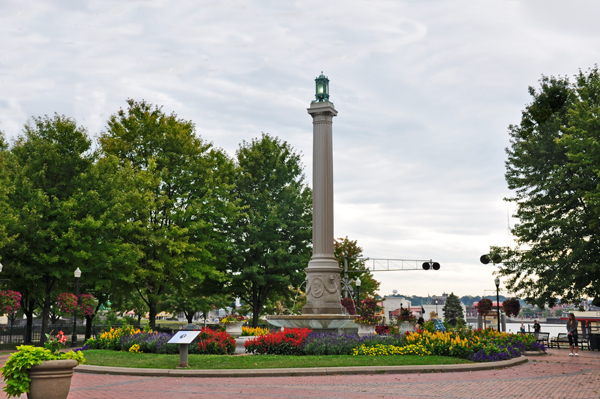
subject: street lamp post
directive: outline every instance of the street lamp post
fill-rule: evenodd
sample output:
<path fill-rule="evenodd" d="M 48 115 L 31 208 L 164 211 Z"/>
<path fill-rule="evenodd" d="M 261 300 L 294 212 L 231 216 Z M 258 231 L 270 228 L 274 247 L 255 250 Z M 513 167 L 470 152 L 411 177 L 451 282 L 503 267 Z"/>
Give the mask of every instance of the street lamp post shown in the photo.
<path fill-rule="evenodd" d="M 497 296 L 497 306 L 498 328 L 498 332 L 500 332 L 500 316 L 499 297 L 499 291 L 500 281 L 499 277 L 496 277 L 494 281 L 496 286 Z"/>
<path fill-rule="evenodd" d="M 360 290 L 361 282 L 360 278 L 357 278 L 355 284 L 356 284 L 357 292 L 356 311 L 357 315 L 360 308 Z"/>
<path fill-rule="evenodd" d="M 79 287 L 79 279 L 81 276 L 81 271 L 78 267 L 74 273 L 74 275 L 76 279 L 76 306 L 74 311 L 73 328 L 72 342 L 71 347 L 76 347 L 77 345 L 77 334 L 76 330 L 78 303 L 79 299 L 78 295 Z"/>
<path fill-rule="evenodd" d="M 436 316 L 438 316 L 438 299 L 435 299 L 436 311 Z"/>

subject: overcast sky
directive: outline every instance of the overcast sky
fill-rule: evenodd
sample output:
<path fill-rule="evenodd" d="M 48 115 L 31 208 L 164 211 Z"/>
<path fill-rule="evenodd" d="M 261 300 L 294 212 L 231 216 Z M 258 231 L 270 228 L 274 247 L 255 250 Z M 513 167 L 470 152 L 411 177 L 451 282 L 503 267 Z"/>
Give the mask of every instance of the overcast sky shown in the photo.
<path fill-rule="evenodd" d="M 0 2 L 0 130 L 13 140 L 30 117 L 58 113 L 74 118 L 95 137 L 105 128 L 107 117 L 126 106 L 126 98 L 149 101 L 196 123 L 198 135 L 233 155 L 239 144 L 267 132 L 289 142 L 303 157 L 308 183 L 312 172 L 312 121 L 306 110 L 314 96 L 314 79 L 323 71 L 330 80 L 331 99 L 339 113 L 334 120 L 335 235 L 357 240 L 370 258 L 432 259 L 441 263 L 442 270 L 375 273 L 384 296 L 395 289 L 404 294 L 419 295 L 448 293 L 478 295 L 493 293 L 493 266 L 479 264 L 479 257 L 493 245 L 507 245 L 511 242 L 508 226 L 517 222 L 509 218 L 515 207 L 502 200 L 509 195 L 504 178 L 508 125 L 519 123 L 521 111 L 530 100 L 526 87 L 536 86 L 541 75 L 573 75 L 598 63 L 600 2 L 592 0 L 557 1 L 460 0 L 370 1 L 339 0 L 319 1 L 124 1 L 4 1 Z"/>

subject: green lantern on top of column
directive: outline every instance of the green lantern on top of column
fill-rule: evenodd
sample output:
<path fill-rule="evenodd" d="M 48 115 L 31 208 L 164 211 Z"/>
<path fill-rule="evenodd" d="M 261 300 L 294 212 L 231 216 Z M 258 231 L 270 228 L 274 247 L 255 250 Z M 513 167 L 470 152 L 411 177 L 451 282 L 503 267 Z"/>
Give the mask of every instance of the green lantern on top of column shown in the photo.
<path fill-rule="evenodd" d="M 312 102 L 329 102 L 329 80 L 321 71 L 321 75 L 315 79 L 316 87 L 316 95 L 315 93 L 316 100 Z"/>

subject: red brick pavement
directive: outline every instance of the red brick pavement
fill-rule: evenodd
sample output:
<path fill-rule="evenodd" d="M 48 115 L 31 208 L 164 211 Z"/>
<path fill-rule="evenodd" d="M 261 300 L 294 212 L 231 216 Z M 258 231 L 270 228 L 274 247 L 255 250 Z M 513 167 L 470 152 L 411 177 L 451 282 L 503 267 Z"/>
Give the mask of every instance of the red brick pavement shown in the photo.
<path fill-rule="evenodd" d="M 171 398 L 182 399 L 269 398 L 281 398 L 302 399 L 306 398 L 339 399 L 353 399 L 402 398 L 421 399 L 442 398 L 471 399 L 488 398 L 492 399 L 535 398 L 545 399 L 558 398 L 600 398 L 600 352 L 583 351 L 579 357 L 570 357 L 565 350 L 549 350 L 549 355 L 542 357 L 531 357 L 529 363 L 508 369 L 455 373 L 399 374 L 305 377 L 207 378 L 142 377 L 81 374 L 74 374 L 69 399 L 122 399 L 159 399 Z"/>

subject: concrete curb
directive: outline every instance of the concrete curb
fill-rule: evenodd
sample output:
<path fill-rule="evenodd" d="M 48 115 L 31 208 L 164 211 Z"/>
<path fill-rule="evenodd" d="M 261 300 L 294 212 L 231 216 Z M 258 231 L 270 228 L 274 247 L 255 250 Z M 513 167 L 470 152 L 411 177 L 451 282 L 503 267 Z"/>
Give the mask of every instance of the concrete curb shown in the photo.
<path fill-rule="evenodd" d="M 460 372 L 490 370 L 520 365 L 529 362 L 526 357 L 522 356 L 517 358 L 502 361 L 486 363 L 439 365 L 411 366 L 374 366 L 352 367 L 337 367 L 266 369 L 226 369 L 204 370 L 176 369 L 150 369 L 80 365 L 73 370 L 78 373 L 124 375 L 162 377 L 191 377 L 204 378 L 227 377 L 265 377 L 288 376 L 318 376 L 322 375 L 387 374 L 422 373 L 445 372 Z"/>
<path fill-rule="evenodd" d="M 543 356 L 547 355 L 547 352 L 543 351 L 527 351 L 522 354 L 525 356 Z"/>

